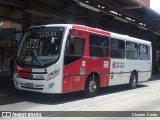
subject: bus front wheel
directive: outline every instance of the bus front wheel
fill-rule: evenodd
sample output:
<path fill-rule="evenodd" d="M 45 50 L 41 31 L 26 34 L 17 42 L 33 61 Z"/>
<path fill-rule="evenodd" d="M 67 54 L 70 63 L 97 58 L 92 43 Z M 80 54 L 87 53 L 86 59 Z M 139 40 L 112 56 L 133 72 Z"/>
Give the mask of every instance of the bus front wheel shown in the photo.
<path fill-rule="evenodd" d="M 98 78 L 93 74 L 91 75 L 90 75 L 87 79 L 85 87 L 85 92 L 84 90 L 85 97 L 92 97 L 96 96 L 96 95 L 98 91 Z"/>
<path fill-rule="evenodd" d="M 136 88 L 137 86 L 138 78 L 136 73 L 134 72 L 133 72 L 130 77 L 129 88 L 132 89 Z"/>

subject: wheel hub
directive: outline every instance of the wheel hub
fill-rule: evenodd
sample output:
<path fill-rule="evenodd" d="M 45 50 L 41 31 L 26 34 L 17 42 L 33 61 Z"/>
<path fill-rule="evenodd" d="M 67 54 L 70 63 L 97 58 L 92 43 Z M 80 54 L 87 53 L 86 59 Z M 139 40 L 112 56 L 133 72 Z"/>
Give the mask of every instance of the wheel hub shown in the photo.
<path fill-rule="evenodd" d="M 91 92 L 95 92 L 96 88 L 97 88 L 96 83 L 95 81 L 91 81 L 89 85 L 89 91 Z"/>

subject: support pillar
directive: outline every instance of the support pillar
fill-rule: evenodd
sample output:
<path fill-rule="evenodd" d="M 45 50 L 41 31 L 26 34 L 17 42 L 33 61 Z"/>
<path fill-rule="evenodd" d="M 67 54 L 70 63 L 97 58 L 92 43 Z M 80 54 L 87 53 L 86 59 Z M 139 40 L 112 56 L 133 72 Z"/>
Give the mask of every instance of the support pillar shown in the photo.
<path fill-rule="evenodd" d="M 152 43 L 152 75 L 156 74 L 156 47 L 157 37 L 156 36 L 152 31 L 150 35 L 150 40 Z"/>
<path fill-rule="evenodd" d="M 24 7 L 22 15 L 22 30 L 24 30 L 29 27 L 31 26 L 31 14 L 26 12 L 25 13 L 25 9 L 30 9 L 30 0 L 25 0 L 24 3 Z"/>

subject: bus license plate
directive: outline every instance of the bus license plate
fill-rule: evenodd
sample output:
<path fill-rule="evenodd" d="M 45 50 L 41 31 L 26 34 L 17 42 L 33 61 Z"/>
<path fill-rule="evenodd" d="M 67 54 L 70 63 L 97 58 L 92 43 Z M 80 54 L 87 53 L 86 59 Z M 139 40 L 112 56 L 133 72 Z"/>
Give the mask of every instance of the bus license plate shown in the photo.
<path fill-rule="evenodd" d="M 26 87 L 30 88 L 34 88 L 34 84 L 32 83 L 26 83 Z"/>

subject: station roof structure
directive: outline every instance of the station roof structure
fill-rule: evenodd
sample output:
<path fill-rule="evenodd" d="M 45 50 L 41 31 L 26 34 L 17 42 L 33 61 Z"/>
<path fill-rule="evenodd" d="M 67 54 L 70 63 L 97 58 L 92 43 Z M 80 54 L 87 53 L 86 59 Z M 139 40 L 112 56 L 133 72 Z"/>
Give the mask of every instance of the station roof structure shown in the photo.
<path fill-rule="evenodd" d="M 40 24 L 59 23 L 72 23 L 88 25 L 88 19 L 92 19 L 93 18 L 88 18 L 88 13 L 92 11 L 93 12 L 97 15 L 98 20 L 95 22 L 97 22 L 97 26 L 96 27 L 103 29 L 109 30 L 126 34 L 129 30 L 130 31 L 134 32 L 134 34 L 142 34 L 147 35 L 146 32 L 152 32 L 157 35 L 159 36 L 160 34 L 160 15 L 154 11 L 137 0 L 44 0 L 8 0 L 0 0 L 0 21 L 8 20 L 21 23 L 23 18 L 23 13 L 30 13 L 31 15 L 31 24 L 34 25 Z"/>

